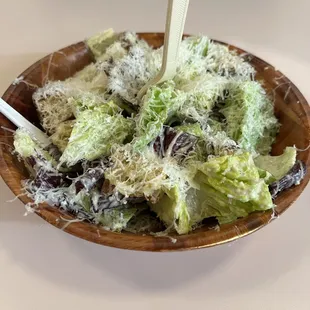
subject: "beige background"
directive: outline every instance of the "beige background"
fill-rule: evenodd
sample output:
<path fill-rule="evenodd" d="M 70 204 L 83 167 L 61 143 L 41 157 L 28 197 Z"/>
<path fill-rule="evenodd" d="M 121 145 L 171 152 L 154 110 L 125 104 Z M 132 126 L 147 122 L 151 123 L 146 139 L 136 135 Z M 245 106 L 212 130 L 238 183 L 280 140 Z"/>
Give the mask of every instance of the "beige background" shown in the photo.
<path fill-rule="evenodd" d="M 272 224 L 251 236 L 231 244 L 209 249 L 184 253 L 158 254 L 132 252 L 102 247 L 80 240 L 50 226 L 36 216 L 23 217 L 24 209 L 19 201 L 7 203 L 13 196 L 1 180 L 0 188 L 0 310 L 99 309 L 166 309 L 174 307 L 181 309 L 198 309 L 275 310 L 310 309 L 310 202 L 310 186 L 293 207 Z M 125 1 L 83 0 L 0 0 L 1 15 L 0 38 L 0 90 L 1 94 L 21 71 L 46 54 L 108 27 L 112 27 L 116 30 L 159 31 L 164 29 L 166 0 L 129 0 Z M 185 32 L 207 34 L 214 38 L 236 44 L 269 61 L 286 74 L 298 85 L 306 97 L 310 99 L 309 77 L 310 67 L 310 22 L 309 15 L 310 5 L 308 0 L 264 0 L 260 1 L 248 0 L 191 0 Z"/>

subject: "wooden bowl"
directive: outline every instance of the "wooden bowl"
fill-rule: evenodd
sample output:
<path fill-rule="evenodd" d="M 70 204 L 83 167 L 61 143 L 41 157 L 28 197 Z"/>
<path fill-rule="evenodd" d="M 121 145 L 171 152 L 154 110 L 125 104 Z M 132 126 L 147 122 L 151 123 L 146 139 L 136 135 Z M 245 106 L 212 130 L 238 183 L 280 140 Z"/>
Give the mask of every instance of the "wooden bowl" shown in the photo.
<path fill-rule="evenodd" d="M 129 233 L 113 233 L 95 225 L 83 222 L 75 222 L 67 226 L 61 218 L 73 219 L 72 216 L 54 207 L 42 203 L 36 213 L 49 223 L 73 235 L 99 244 L 126 249 L 149 251 L 168 251 L 194 249 L 213 246 L 231 241 L 247 235 L 270 223 L 274 216 L 271 210 L 264 212 L 256 212 L 231 224 L 222 225 L 219 231 L 210 228 L 209 224 L 187 235 L 178 236 L 172 235 L 175 240 L 167 237 L 156 237 L 148 235 L 137 235 Z M 295 145 L 300 149 L 306 149 L 310 142 L 310 108 L 304 97 L 293 83 L 280 72 L 264 61 L 252 55 L 247 54 L 248 60 L 257 70 L 257 80 L 263 80 L 267 91 L 275 90 L 275 112 L 282 125 L 272 152 L 276 155 L 281 154 L 285 147 Z M 31 85 L 41 86 L 48 80 L 64 80 L 93 61 L 93 56 L 85 44 L 80 42 L 48 55 L 34 64 L 20 75 L 28 83 L 21 82 L 16 85 L 12 84 L 2 98 L 33 123 L 40 127 L 36 111 L 32 101 L 32 95 L 35 89 Z M 3 178 L 15 195 L 21 195 L 21 181 L 27 178 L 28 174 L 24 167 L 12 153 L 13 138 L 10 132 L 1 129 L 0 142 L 1 146 L 0 169 Z M 281 214 L 297 199 L 309 181 L 310 173 L 308 173 L 301 184 L 282 193 L 276 200 L 276 213 Z M 160 33 L 143 33 L 138 34 L 151 45 L 157 48 L 163 44 L 164 35 Z M 305 162 L 309 170 L 310 164 L 310 149 L 298 153 L 298 158 Z M 15 129 L 14 125 L 1 114 L 0 119 L 0 125 L 8 128 Z M 18 198 L 25 204 L 31 201 L 25 195 Z M 243 50 L 229 46 L 240 54 L 245 53 Z"/>

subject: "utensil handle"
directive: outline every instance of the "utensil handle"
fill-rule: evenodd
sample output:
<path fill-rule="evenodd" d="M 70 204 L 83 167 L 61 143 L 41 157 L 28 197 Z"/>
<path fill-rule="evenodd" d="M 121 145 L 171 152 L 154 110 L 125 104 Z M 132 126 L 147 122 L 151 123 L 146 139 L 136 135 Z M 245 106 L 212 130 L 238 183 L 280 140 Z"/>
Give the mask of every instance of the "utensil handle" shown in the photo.
<path fill-rule="evenodd" d="M 142 87 L 138 93 L 137 98 L 141 100 L 148 88 L 154 85 L 165 81 L 174 78 L 176 72 L 179 49 L 182 38 L 189 2 L 189 0 L 168 0 L 168 7 L 167 12 L 165 33 L 163 54 L 162 65 L 159 73 L 151 80 Z"/>
<path fill-rule="evenodd" d="M 44 147 L 50 144 L 51 144 L 51 142 L 49 138 L 46 134 L 31 123 L 13 108 L 1 98 L 0 99 L 0 112 L 19 128 L 24 128 L 32 134 L 42 145 Z"/>
<path fill-rule="evenodd" d="M 164 42 L 163 59 L 161 70 L 161 78 L 157 83 L 167 80 L 171 79 L 175 76 L 176 72 L 178 55 L 179 51 L 179 47 L 181 42 L 184 28 L 189 2 L 189 0 L 168 0 L 168 5 L 166 21 L 166 25 Z"/>

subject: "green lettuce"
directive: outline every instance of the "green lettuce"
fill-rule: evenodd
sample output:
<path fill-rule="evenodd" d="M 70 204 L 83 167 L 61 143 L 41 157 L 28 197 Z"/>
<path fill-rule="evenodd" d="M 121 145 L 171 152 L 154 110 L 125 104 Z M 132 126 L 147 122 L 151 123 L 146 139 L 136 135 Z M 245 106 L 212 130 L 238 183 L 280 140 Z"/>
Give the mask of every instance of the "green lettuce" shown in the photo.
<path fill-rule="evenodd" d="M 266 209 L 272 207 L 272 202 L 268 187 L 260 177 L 258 170 L 255 165 L 252 157 L 248 152 L 236 155 L 228 155 L 210 159 L 210 160 L 197 168 L 204 176 L 204 182 L 231 198 L 245 202 L 249 201 L 256 205 L 259 208 Z"/>
<path fill-rule="evenodd" d="M 195 181 L 200 185 L 200 189 L 191 194 L 195 203 L 189 210 L 192 225 L 208 217 L 216 217 L 220 224 L 230 222 L 240 217 L 247 216 L 250 212 L 266 210 L 274 207 L 273 202 L 267 185 L 255 165 L 251 155 L 247 153 L 223 156 L 211 159 L 207 162 L 198 166 L 198 171 L 195 177 Z"/>
<path fill-rule="evenodd" d="M 270 173 L 274 178 L 274 181 L 280 179 L 285 176 L 294 165 L 296 161 L 296 157 L 297 153 L 296 148 L 292 147 L 287 147 L 282 155 L 276 156 L 267 155 L 263 156 L 262 155 L 258 156 L 254 159 L 255 165 L 261 169 L 266 171 Z"/>
<path fill-rule="evenodd" d="M 175 103 L 175 99 L 177 96 L 173 83 L 165 83 L 160 86 L 152 86 L 147 92 L 142 103 L 141 109 L 136 119 L 136 136 L 134 146 L 136 150 L 141 150 L 144 148 L 153 140 L 159 135 L 165 122 L 167 121 L 170 112 Z"/>
<path fill-rule="evenodd" d="M 23 129 L 17 129 L 14 135 L 14 144 L 15 150 L 21 157 L 26 158 L 31 156 L 35 156 L 38 154 L 45 157 L 49 157 L 50 159 L 50 155 L 45 151 L 43 149 L 40 145 L 39 142 L 34 139 L 27 130 Z"/>
<path fill-rule="evenodd" d="M 95 58 L 98 58 L 105 53 L 108 47 L 118 39 L 118 34 L 116 34 L 111 28 L 90 37 L 86 41 L 86 43 L 89 48 L 92 52 L 94 54 Z"/>
<path fill-rule="evenodd" d="M 106 229 L 117 232 L 120 232 L 127 227 L 128 222 L 135 216 L 138 211 L 138 208 L 132 207 L 127 208 L 123 207 L 116 207 L 118 208 L 108 209 L 104 210 L 102 214 L 99 219 L 98 218 L 100 224 Z"/>
<path fill-rule="evenodd" d="M 190 81 L 194 79 L 199 76 L 203 75 L 206 71 L 205 64 L 205 57 L 208 51 L 210 40 L 206 37 L 191 36 L 185 39 L 181 42 L 176 75 L 174 78 L 175 84 L 179 87 L 186 85 Z"/>
<path fill-rule="evenodd" d="M 198 123 L 194 123 L 192 124 L 185 124 L 178 126 L 175 127 L 175 129 L 181 132 L 183 132 L 202 138 L 204 136 L 204 132 L 201 128 L 200 124 Z"/>
<path fill-rule="evenodd" d="M 176 184 L 172 189 L 163 188 L 164 194 L 158 202 L 154 204 L 150 204 L 151 208 L 166 225 L 169 229 L 173 227 L 179 234 L 184 234 L 188 233 L 191 229 L 190 222 L 185 195 L 180 188 Z"/>
<path fill-rule="evenodd" d="M 204 36 L 192 36 L 187 38 L 181 43 L 181 44 L 188 49 L 191 53 L 193 55 L 205 57 L 207 55 L 208 49 L 210 43 L 210 39 L 208 37 Z M 191 61 L 191 59 L 187 60 L 190 61 Z"/>
<path fill-rule="evenodd" d="M 194 189 L 190 196 L 195 198 L 194 203 L 192 203 L 192 208 L 189 208 L 189 212 L 191 220 L 191 226 L 195 226 L 204 219 L 207 218 L 214 217 L 218 220 L 219 224 L 223 224 L 233 222 L 239 218 L 246 217 L 250 213 L 256 210 L 253 205 L 249 202 L 243 202 L 233 199 L 229 198 L 224 194 L 216 190 L 212 187 L 205 183 L 201 179 L 201 189 L 198 191 Z M 197 181 L 200 181 L 201 174 L 198 174 Z"/>
<path fill-rule="evenodd" d="M 224 100 L 227 89 L 230 83 L 228 79 L 220 76 L 213 76 L 210 74 L 203 73 L 205 74 L 200 75 L 193 79 L 187 81 L 180 89 L 184 94 L 184 99 L 177 112 L 178 117 L 182 120 L 187 120 L 199 122 L 204 127 L 209 118 L 212 114 L 212 110 L 217 102 Z"/>
<path fill-rule="evenodd" d="M 180 234 L 185 234 L 190 231 L 205 218 L 216 217 L 220 224 L 231 222 L 238 218 L 247 216 L 250 213 L 269 209 L 273 207 L 273 203 L 267 185 L 261 175 L 261 171 L 256 167 L 250 154 L 248 153 L 234 155 L 230 155 L 213 158 L 202 164 L 196 162 L 196 167 L 192 166 L 189 173 L 195 175 L 194 182 L 199 188 L 190 187 L 186 191 L 176 182 L 172 188 L 168 189 L 163 186 L 163 193 L 160 200 L 154 204 L 150 204 L 151 208 L 168 227 L 172 227 Z"/>
<path fill-rule="evenodd" d="M 69 138 L 71 134 L 73 126 L 75 122 L 74 120 L 70 120 L 60 123 L 56 129 L 56 131 L 54 134 L 50 136 L 50 138 L 54 145 L 56 145 L 61 152 L 63 152 L 66 147 L 68 143 Z"/>
<path fill-rule="evenodd" d="M 20 157 L 23 161 L 27 169 L 31 175 L 35 177 L 46 172 L 52 176 L 57 176 L 59 172 L 68 172 L 72 168 L 64 167 L 60 167 L 58 161 L 59 155 L 59 151 L 52 142 L 52 139 L 50 145 L 43 147 L 40 142 L 31 134 L 25 129 L 20 128 L 15 131 L 14 137 L 14 142 L 13 142 L 15 151 Z"/>
<path fill-rule="evenodd" d="M 75 88 L 76 93 L 82 93 L 82 91 L 88 92 L 96 94 L 102 94 L 106 91 L 108 80 L 108 78 L 104 70 L 103 70 L 95 63 L 91 63 L 85 67 L 80 71 L 77 72 L 73 77 L 66 80 L 64 82 L 67 87 Z"/>
<path fill-rule="evenodd" d="M 121 144 L 125 140 L 127 136 L 131 134 L 133 130 L 133 121 L 130 119 L 126 119 L 120 114 L 111 115 L 107 113 L 107 105 L 102 105 L 89 110 L 82 111 L 78 116 L 74 125 L 68 144 L 63 153 L 60 159 L 60 163 L 65 163 L 69 166 L 71 166 L 82 160 L 93 160 L 102 156 L 109 155 L 112 144 Z"/>
<path fill-rule="evenodd" d="M 101 107 L 100 109 L 102 113 L 107 113 L 105 114 L 113 115 L 122 111 L 122 109 L 112 101 L 106 102 L 102 97 L 95 94 L 89 93 L 84 93 L 84 94 L 69 98 L 68 101 L 72 108 L 75 117 L 78 117 L 79 113 L 86 110 L 93 109 L 100 106 Z"/>
<path fill-rule="evenodd" d="M 20 128 L 15 131 L 14 138 L 14 142 L 13 142 L 15 150 L 18 154 L 23 160 L 27 169 L 32 174 L 36 174 L 33 167 L 33 161 L 34 159 L 37 166 L 44 166 L 48 170 L 54 170 L 57 164 L 54 158 L 41 146 L 39 141 L 38 141 L 25 129 Z"/>
<path fill-rule="evenodd" d="M 226 129 L 228 136 L 237 142 L 244 149 L 251 152 L 257 152 L 261 154 L 267 154 L 271 151 L 271 146 L 274 140 L 279 127 L 278 121 L 274 115 L 273 105 L 266 95 L 266 94 L 260 83 L 253 81 L 245 81 L 247 82 L 236 83 L 229 91 L 229 95 L 225 102 L 225 106 L 219 111 L 225 116 L 227 124 Z"/>
<path fill-rule="evenodd" d="M 157 195 L 157 193 L 161 188 L 167 177 L 163 170 L 163 164 L 160 158 L 151 150 L 147 149 L 142 153 L 134 151 L 132 144 L 128 144 L 123 146 L 118 146 L 114 148 L 110 158 L 113 163 L 111 167 L 106 170 L 105 174 L 105 178 L 115 187 L 115 191 L 119 192 L 125 196 L 144 197 L 150 198 Z"/>

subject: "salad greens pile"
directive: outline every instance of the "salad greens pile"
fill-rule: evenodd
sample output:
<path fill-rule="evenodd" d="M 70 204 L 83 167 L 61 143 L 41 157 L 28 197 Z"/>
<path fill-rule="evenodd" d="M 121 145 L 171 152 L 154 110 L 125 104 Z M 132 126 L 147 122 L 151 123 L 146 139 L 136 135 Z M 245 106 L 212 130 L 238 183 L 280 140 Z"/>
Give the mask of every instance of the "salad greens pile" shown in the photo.
<path fill-rule="evenodd" d="M 53 143 L 48 149 L 44 149 L 25 129 L 17 129 L 15 136 L 14 149 L 24 161 L 31 177 L 23 183 L 28 195 L 33 198 L 33 208 L 43 201 L 73 214 L 79 219 L 95 223 L 113 231 L 126 230 L 137 233 L 175 232 L 186 235 L 208 218 L 215 218 L 220 225 L 234 221 L 252 212 L 272 209 L 274 205 L 269 189 L 270 184 L 284 177 L 294 165 L 296 160 L 296 151 L 293 147 L 287 148 L 282 156 L 269 155 L 280 125 L 274 114 L 273 102 L 266 93 L 261 83 L 255 80 L 255 70 L 249 63 L 225 46 L 214 42 L 203 36 L 186 37 L 181 44 L 176 77 L 172 80 L 150 87 L 141 101 L 137 97 L 139 90 L 160 71 L 163 48 L 154 49 L 132 32 L 117 33 L 110 29 L 87 40 L 86 44 L 93 53 L 95 61 L 66 81 L 50 81 L 34 93 L 33 98 L 43 127 Z"/>

